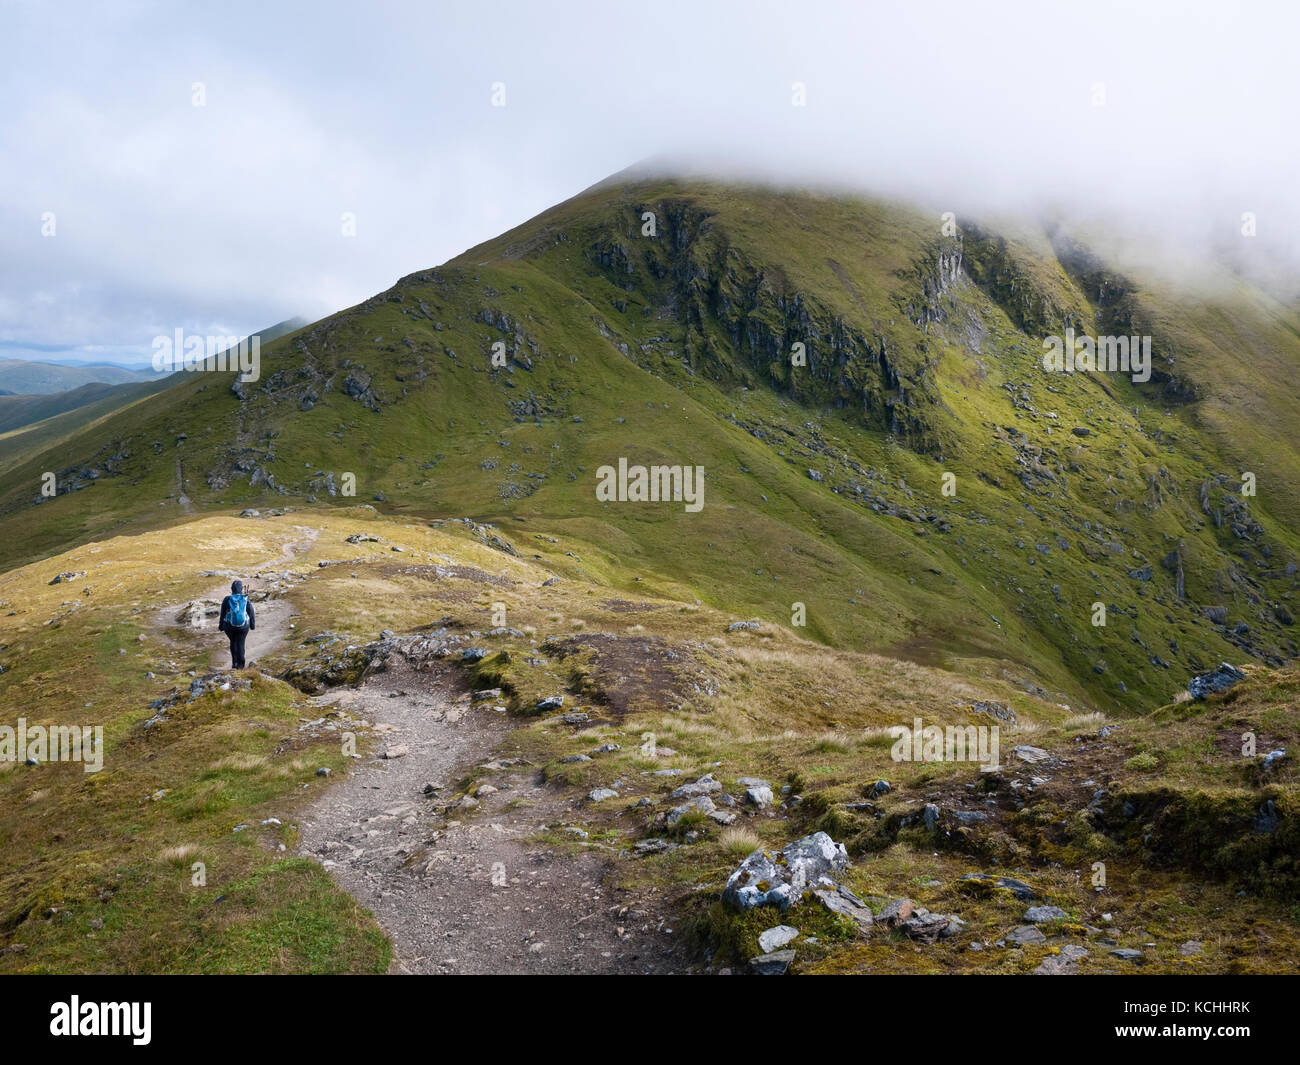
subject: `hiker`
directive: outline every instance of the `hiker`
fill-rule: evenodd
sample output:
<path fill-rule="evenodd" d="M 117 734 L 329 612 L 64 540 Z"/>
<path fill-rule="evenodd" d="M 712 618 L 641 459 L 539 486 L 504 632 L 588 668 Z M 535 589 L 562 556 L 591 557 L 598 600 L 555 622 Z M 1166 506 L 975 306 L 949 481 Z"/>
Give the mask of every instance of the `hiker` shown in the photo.
<path fill-rule="evenodd" d="M 244 591 L 242 580 L 233 580 L 231 587 L 231 594 L 226 596 L 221 603 L 219 629 L 228 635 L 233 669 L 245 669 L 245 641 L 248 633 L 255 628 L 255 619 L 253 607 Z"/>

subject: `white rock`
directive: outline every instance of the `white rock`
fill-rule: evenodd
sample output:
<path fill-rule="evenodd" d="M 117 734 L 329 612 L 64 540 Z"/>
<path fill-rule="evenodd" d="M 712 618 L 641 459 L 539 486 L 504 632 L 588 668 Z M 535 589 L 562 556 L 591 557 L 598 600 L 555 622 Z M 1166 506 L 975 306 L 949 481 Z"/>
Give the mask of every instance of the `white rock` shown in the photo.
<path fill-rule="evenodd" d="M 799 935 L 798 930 L 794 927 L 782 924 L 768 929 L 761 933 L 758 940 L 760 948 L 765 955 L 780 949 L 793 940 Z"/>

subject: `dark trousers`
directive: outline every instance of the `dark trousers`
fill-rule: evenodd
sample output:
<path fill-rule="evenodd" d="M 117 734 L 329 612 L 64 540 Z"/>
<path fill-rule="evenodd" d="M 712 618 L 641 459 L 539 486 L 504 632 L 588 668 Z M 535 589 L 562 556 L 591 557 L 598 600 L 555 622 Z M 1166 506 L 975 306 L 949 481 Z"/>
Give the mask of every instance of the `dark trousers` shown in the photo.
<path fill-rule="evenodd" d="M 245 643 L 249 628 L 227 628 L 227 634 L 229 639 L 232 662 L 232 668 L 241 669 L 245 667 Z"/>

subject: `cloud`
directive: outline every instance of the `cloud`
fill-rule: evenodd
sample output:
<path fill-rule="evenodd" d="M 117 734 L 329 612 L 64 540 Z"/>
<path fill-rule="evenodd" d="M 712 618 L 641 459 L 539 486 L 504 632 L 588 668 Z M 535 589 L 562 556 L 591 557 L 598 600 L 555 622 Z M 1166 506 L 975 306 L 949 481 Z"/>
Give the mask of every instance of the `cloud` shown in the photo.
<path fill-rule="evenodd" d="M 247 332 L 295 314 L 319 316 L 364 299 L 406 273 L 439 263 L 641 158 L 666 155 L 743 175 L 882 191 L 942 209 L 1032 213 L 1050 210 L 1101 220 L 1140 250 L 1235 247 L 1238 254 L 1294 257 L 1300 225 L 1292 188 L 1300 151 L 1290 132 L 1299 79 L 1289 52 L 1300 18 L 1291 5 L 1088 3 L 1054 11 L 1042 3 L 665 3 L 625 8 L 595 3 L 280 5 L 241 2 L 189 9 L 158 3 L 9 6 L 8 66 L 0 75 L 0 225 L 8 252 L 0 266 L 0 341 L 68 352 L 97 347 L 137 362 L 160 332 Z M 1242 252 L 1239 216 L 1255 212 L 1260 236 Z M 506 107 L 491 106 L 492 84 L 505 83 Z M 41 236 L 44 213 L 54 212 L 56 236 Z M 342 235 L 343 213 L 356 216 L 356 236 Z M 794 106 L 795 82 L 806 91 L 806 106 Z"/>

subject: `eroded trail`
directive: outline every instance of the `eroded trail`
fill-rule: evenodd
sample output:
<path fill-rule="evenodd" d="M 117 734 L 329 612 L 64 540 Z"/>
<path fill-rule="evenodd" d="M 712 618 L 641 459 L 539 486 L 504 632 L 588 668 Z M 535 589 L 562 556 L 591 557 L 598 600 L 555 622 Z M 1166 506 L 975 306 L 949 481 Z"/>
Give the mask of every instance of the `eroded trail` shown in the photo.
<path fill-rule="evenodd" d="M 396 657 L 384 672 L 372 675 L 360 687 L 335 689 L 311 700 L 322 716 L 337 712 L 360 723 L 359 748 L 368 751 L 346 776 L 330 781 L 299 819 L 299 852 L 323 863 L 339 884 L 372 912 L 394 946 L 393 973 L 661 973 L 691 969 L 671 921 L 606 883 L 612 862 L 626 860 L 606 844 L 546 826 L 574 821 L 579 795 L 546 787 L 537 769 L 514 757 L 510 720 L 486 702 L 474 704 L 459 669 L 447 664 L 420 671 Z M 297 526 L 301 537 L 282 545 L 280 555 L 241 572 L 213 570 L 204 575 L 222 580 L 186 609 L 204 611 L 204 634 L 214 640 L 210 659 L 215 670 L 231 668 L 226 639 L 215 631 L 216 608 L 235 577 L 242 579 L 254 603 L 257 627 L 248 634 L 245 656 L 250 665 L 279 673 L 294 608 L 288 596 L 304 578 L 291 565 L 318 537 L 318 529 Z M 168 606 L 158 614 L 160 628 L 176 624 L 178 606 Z M 472 777 L 473 798 L 466 798 L 466 777 Z"/>
<path fill-rule="evenodd" d="M 671 925 L 603 884 L 613 851 L 550 845 L 536 838 L 547 824 L 572 813 L 571 800 L 548 789 L 530 767 L 490 758 L 508 742 L 507 718 L 484 703 L 475 705 L 451 668 L 417 673 L 405 665 L 371 678 L 360 687 L 317 698 L 323 713 L 336 708 L 370 722 L 379 735 L 374 755 L 359 763 L 346 779 L 333 784 L 300 821 L 300 851 L 323 862 L 344 888 L 372 911 L 394 945 L 393 973 L 642 973 L 680 971 L 688 967 Z M 466 805 L 456 805 L 458 777 L 471 770 L 482 791 Z"/>

